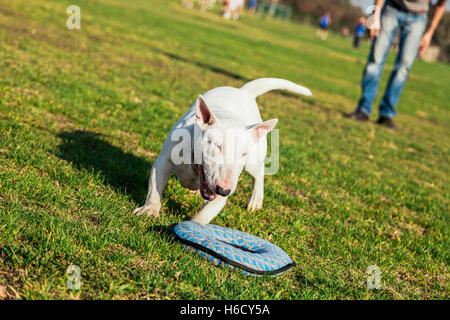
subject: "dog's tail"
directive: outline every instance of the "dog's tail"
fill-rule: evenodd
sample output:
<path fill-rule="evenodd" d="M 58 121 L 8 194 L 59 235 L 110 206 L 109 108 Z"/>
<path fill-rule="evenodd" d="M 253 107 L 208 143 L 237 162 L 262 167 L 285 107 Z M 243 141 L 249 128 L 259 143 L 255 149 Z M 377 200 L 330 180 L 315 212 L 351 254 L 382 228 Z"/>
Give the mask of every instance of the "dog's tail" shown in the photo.
<path fill-rule="evenodd" d="M 282 79 L 274 78 L 261 78 L 249 82 L 240 88 L 256 98 L 256 97 L 265 93 L 272 90 L 278 90 L 280 89 L 308 96 L 312 96 L 311 91 L 307 88 L 296 84 L 290 81 Z"/>

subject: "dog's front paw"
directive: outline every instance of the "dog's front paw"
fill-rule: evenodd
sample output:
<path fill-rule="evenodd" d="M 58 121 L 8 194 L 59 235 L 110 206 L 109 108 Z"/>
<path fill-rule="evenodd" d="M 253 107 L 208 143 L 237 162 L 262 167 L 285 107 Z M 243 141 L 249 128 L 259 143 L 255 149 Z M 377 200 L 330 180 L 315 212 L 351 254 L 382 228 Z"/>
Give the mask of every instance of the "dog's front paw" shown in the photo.
<path fill-rule="evenodd" d="M 209 224 L 207 223 L 210 221 L 207 221 L 203 218 L 205 217 L 198 216 L 194 216 L 191 220 L 192 221 L 197 222 L 203 225 Z"/>
<path fill-rule="evenodd" d="M 159 212 L 160 208 L 159 207 L 149 206 L 142 206 L 144 207 L 140 207 L 134 210 L 134 213 L 138 216 L 146 215 L 150 217 L 158 217 L 160 216 Z"/>
<path fill-rule="evenodd" d="M 256 196 L 252 194 L 247 204 L 247 210 L 250 211 L 254 211 L 258 210 L 262 208 L 263 201 L 263 197 Z"/>

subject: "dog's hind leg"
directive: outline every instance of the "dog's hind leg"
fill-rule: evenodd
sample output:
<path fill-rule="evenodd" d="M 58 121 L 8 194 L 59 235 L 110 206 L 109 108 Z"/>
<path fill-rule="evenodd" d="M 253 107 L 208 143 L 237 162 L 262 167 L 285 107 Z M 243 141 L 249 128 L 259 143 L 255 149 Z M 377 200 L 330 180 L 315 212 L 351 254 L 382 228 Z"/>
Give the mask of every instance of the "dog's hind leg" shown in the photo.
<path fill-rule="evenodd" d="M 245 169 L 253 178 L 253 186 L 252 193 L 247 203 L 247 211 L 254 211 L 262 208 L 264 193 L 264 164 L 262 161 L 261 163 L 251 164 L 246 164 Z"/>
<path fill-rule="evenodd" d="M 226 203 L 227 199 L 227 197 L 217 196 L 215 200 L 209 201 L 204 201 L 200 210 L 199 211 L 191 220 L 202 224 L 207 224 L 222 210 Z"/>
<path fill-rule="evenodd" d="M 161 206 L 162 196 L 163 191 L 166 185 L 172 171 L 172 166 L 167 157 L 160 155 L 155 161 L 152 167 L 150 175 L 149 182 L 148 192 L 144 206 L 138 208 L 133 212 L 137 215 L 145 215 L 158 217 Z"/>

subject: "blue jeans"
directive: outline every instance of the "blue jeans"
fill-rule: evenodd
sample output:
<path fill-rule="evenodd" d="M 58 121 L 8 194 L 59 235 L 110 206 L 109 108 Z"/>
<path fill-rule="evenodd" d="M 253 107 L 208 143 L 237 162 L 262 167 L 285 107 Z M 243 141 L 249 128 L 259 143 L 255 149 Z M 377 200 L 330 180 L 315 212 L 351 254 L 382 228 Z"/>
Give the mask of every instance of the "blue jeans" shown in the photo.
<path fill-rule="evenodd" d="M 422 14 L 410 13 L 396 9 L 387 1 L 381 13 L 381 28 L 378 35 L 372 43 L 371 51 L 366 65 L 364 71 L 361 83 L 362 91 L 362 95 L 360 99 L 356 110 L 361 111 L 368 115 L 371 114 L 373 102 L 376 96 L 383 67 L 393 40 L 398 30 L 400 29 L 400 36 L 399 49 L 394 68 L 390 76 L 385 93 L 380 105 L 380 116 L 392 118 L 396 115 L 395 107 L 406 82 L 411 67 L 418 53 L 419 45 L 427 23 L 427 13 Z"/>

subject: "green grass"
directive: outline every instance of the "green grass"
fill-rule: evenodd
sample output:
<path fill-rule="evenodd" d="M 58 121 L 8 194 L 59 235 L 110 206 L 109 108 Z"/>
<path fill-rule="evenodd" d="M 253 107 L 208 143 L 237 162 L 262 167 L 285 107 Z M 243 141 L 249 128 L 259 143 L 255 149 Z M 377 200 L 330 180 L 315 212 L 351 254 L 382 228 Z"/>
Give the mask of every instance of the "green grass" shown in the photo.
<path fill-rule="evenodd" d="M 207 13 L 180 8 L 178 1 L 101 0 L 97 1 L 76 1 L 2 0 L 0 8 L 0 286 L 1 298 L 50 299 L 72 298 L 91 299 L 119 298 L 124 299 L 449 299 L 449 101 L 450 65 L 416 61 L 398 108 L 400 132 L 394 133 L 378 126 L 347 121 L 340 113 L 353 110 L 359 95 L 359 82 L 370 44 L 364 43 L 361 51 L 352 51 L 350 42 L 332 34 L 326 43 L 314 37 L 315 27 L 246 16 L 240 22 L 222 20 L 216 11 Z M 244 211 L 251 188 L 251 178 L 243 173 L 237 191 L 212 223 L 248 232 L 277 244 L 292 257 L 298 266 L 280 277 L 248 277 L 233 269 L 216 267 L 186 251 L 168 236 L 166 226 L 191 218 L 202 203 L 199 196 L 181 187 L 173 176 L 166 188 L 160 220 L 135 216 L 132 211 L 144 202 L 150 168 L 169 130 L 199 94 L 220 85 L 242 86 L 247 80 L 269 76 L 285 78 L 307 86 L 315 93 L 312 99 L 272 92 L 259 98 L 263 119 L 280 118 L 280 170 L 275 176 L 266 176 L 264 208 L 255 214 Z M 79 3 L 82 12 L 81 31 L 65 29 L 66 6 Z M 66 269 L 71 263 L 81 267 L 82 288 L 74 292 L 66 288 Z M 381 268 L 382 289 L 373 291 L 366 288 L 367 267 L 375 264 Z M 384 89 L 394 57 L 391 53 L 380 88 Z"/>

